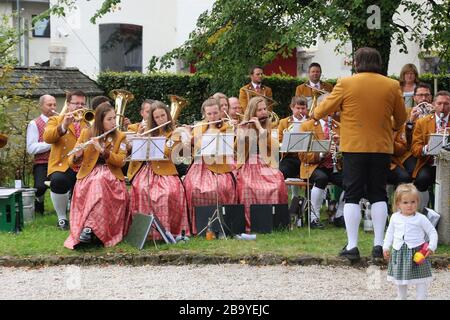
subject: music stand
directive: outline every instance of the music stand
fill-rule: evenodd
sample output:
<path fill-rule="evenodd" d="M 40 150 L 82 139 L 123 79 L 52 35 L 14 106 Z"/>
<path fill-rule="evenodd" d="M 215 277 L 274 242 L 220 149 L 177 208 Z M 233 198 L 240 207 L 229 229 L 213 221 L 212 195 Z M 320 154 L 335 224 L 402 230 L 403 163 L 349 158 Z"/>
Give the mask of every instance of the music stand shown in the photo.
<path fill-rule="evenodd" d="M 147 162 L 152 161 L 164 160 L 165 156 L 164 152 L 166 143 L 166 137 L 155 137 L 150 136 L 146 137 L 134 137 L 130 139 L 132 143 L 131 161 L 143 161 Z M 144 230 L 147 237 L 152 227 L 159 233 L 165 242 L 169 244 L 176 242 L 172 235 L 166 231 L 164 227 L 154 213 L 151 212 L 142 214 L 151 217 L 148 227 Z M 150 185 L 148 171 L 147 172 L 147 178 L 149 206 L 151 208 Z M 153 240 L 156 248 L 156 244 L 153 238 Z"/>
<path fill-rule="evenodd" d="M 284 153 L 291 152 L 323 152 L 323 150 L 317 151 L 322 145 L 317 142 L 321 142 L 325 144 L 326 140 L 313 140 L 313 132 L 286 132 L 283 136 L 282 147 L 281 145 L 280 152 Z M 307 177 L 306 189 L 307 205 L 308 233 L 310 237 L 310 223 L 311 209 L 310 188 L 309 177 Z"/>
<path fill-rule="evenodd" d="M 214 156 L 219 157 L 234 156 L 234 133 L 207 133 L 202 135 L 202 142 L 200 152 L 202 157 L 205 156 Z M 224 229 L 224 225 L 226 226 L 224 221 L 223 214 L 219 208 L 219 199 L 218 192 L 219 188 L 218 179 L 218 174 L 213 172 L 216 178 L 216 208 L 213 214 L 210 219 L 210 224 L 217 220 L 224 239 L 227 240 L 227 237 Z M 198 231 L 198 235 L 202 233 L 208 228 L 208 224 L 202 230 Z M 230 232 L 231 232 L 231 229 L 227 227 Z"/>

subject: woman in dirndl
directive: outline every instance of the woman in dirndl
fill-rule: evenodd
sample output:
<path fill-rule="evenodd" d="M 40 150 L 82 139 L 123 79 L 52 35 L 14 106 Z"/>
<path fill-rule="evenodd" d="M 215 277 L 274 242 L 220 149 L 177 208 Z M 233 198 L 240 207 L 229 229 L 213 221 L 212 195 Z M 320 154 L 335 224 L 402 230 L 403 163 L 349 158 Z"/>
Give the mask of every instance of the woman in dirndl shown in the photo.
<path fill-rule="evenodd" d="M 190 235 L 187 212 L 185 192 L 184 188 L 175 166 L 171 160 L 172 149 L 180 142 L 173 135 L 175 126 L 167 106 L 162 101 L 153 101 L 150 107 L 147 130 L 154 130 L 149 133 L 152 137 L 163 137 L 167 138 L 164 150 L 164 160 L 152 160 L 147 162 L 137 161 L 132 161 L 129 167 L 127 176 L 132 183 L 130 201 L 130 211 L 133 216 L 138 213 L 145 214 L 154 214 L 159 220 L 167 231 L 168 231 L 175 237 L 183 234 Z M 152 233 L 152 239 L 161 240 L 161 236 L 154 229 Z M 163 126 L 158 129 L 155 129 L 159 126 Z M 172 121 L 165 125 L 168 121 Z"/>
<path fill-rule="evenodd" d="M 427 298 L 427 288 L 432 281 L 431 264 L 427 257 L 436 251 L 438 236 L 436 230 L 426 216 L 416 211 L 420 200 L 419 193 L 413 183 L 399 185 L 396 190 L 394 196 L 394 204 L 393 208 L 395 213 L 391 216 L 389 226 L 386 233 L 383 246 L 383 252 L 385 259 L 389 259 L 388 271 L 388 275 L 387 279 L 397 285 L 398 300 L 405 300 L 407 297 L 407 291 L 408 285 L 416 285 L 416 300 L 423 300 Z M 391 254 L 389 251 L 391 246 L 393 247 Z M 424 245 L 428 239 L 429 243 Z"/>
<path fill-rule="evenodd" d="M 127 231 L 129 222 L 128 207 L 128 194 L 121 169 L 126 157 L 126 135 L 117 129 L 113 130 L 116 126 L 116 114 L 114 108 L 107 102 L 98 105 L 95 114 L 95 121 L 93 127 L 83 129 L 76 145 L 90 141 L 86 148 L 80 150 L 69 157 L 69 162 L 72 168 L 79 167 L 70 208 L 70 234 L 63 246 L 73 250 L 79 243 L 90 243 L 96 238 L 106 247 L 114 246 L 122 240 Z M 105 136 L 99 137 L 109 131 L 112 131 Z"/>
<path fill-rule="evenodd" d="M 271 123 L 265 99 L 262 97 L 253 97 L 249 102 L 244 115 L 243 125 L 241 125 L 237 132 L 237 157 L 238 161 L 237 188 L 239 203 L 245 205 L 246 232 L 249 232 L 251 228 L 250 223 L 250 205 L 255 204 L 288 204 L 288 199 L 287 188 L 285 184 L 283 175 L 278 168 L 278 162 L 276 158 L 278 151 L 276 144 L 278 141 L 272 138 L 271 129 Z"/>
<path fill-rule="evenodd" d="M 192 141 L 194 148 L 194 161 L 190 167 L 184 179 L 183 183 L 186 189 L 186 193 L 191 226 L 194 235 L 202 230 L 197 230 L 196 221 L 195 208 L 199 206 L 204 206 L 215 205 L 217 202 L 222 205 L 233 204 L 237 204 L 236 187 L 235 177 L 232 172 L 235 169 L 233 157 L 219 157 L 201 156 L 201 143 L 203 134 L 233 132 L 226 122 L 221 121 L 219 108 L 220 104 L 218 100 L 214 98 L 208 98 L 202 105 L 202 113 L 204 120 L 194 126 L 193 130 Z"/>

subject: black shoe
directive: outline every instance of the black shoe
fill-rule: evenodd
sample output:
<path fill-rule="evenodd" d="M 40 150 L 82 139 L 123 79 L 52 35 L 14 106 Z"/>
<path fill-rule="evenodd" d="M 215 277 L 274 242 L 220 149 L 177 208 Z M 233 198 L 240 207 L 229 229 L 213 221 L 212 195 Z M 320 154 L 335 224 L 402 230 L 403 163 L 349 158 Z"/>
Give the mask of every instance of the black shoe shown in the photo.
<path fill-rule="evenodd" d="M 333 223 L 336 227 L 343 228 L 345 228 L 345 221 L 344 216 L 340 216 L 342 217 L 334 218 Z"/>
<path fill-rule="evenodd" d="M 92 242 L 93 235 L 92 230 L 92 229 L 88 227 L 84 227 L 79 237 L 79 241 L 84 243 L 88 243 Z"/>
<path fill-rule="evenodd" d="M 68 220 L 64 219 L 60 219 L 58 222 L 58 227 L 62 230 L 68 230 L 69 228 L 69 224 Z"/>
<path fill-rule="evenodd" d="M 35 200 L 34 204 L 35 206 L 35 213 L 38 213 L 42 215 L 44 214 L 44 203 L 42 202 L 38 202 L 40 201 Z"/>
<path fill-rule="evenodd" d="M 338 255 L 344 257 L 352 261 L 360 260 L 360 255 L 359 251 L 357 247 L 355 247 L 349 250 L 346 249 L 346 247 L 345 245 L 340 254 Z"/>
<path fill-rule="evenodd" d="M 311 220 L 310 227 L 312 229 L 323 229 L 324 227 L 324 225 L 318 220 L 313 220 L 312 222 Z"/>
<path fill-rule="evenodd" d="M 384 255 L 383 257 L 383 251 L 382 246 L 378 245 L 379 246 L 374 246 L 372 252 L 372 257 L 374 258 L 378 258 L 376 259 L 380 258 L 383 259 Z"/>

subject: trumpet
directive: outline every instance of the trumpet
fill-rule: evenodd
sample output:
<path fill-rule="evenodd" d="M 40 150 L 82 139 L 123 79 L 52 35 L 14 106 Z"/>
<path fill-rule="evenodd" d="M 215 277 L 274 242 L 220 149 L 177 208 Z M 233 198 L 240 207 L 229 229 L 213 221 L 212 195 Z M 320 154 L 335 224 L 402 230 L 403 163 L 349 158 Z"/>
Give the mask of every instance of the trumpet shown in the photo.
<path fill-rule="evenodd" d="M 321 89 L 316 89 L 318 88 L 313 87 L 306 83 L 305 86 L 311 89 L 317 93 L 324 94 L 328 94 L 329 92 L 325 90 Z"/>
<path fill-rule="evenodd" d="M 432 104 L 425 101 L 420 103 L 415 107 L 418 108 L 419 114 L 419 116 L 417 117 L 421 118 L 427 115 L 432 114 L 435 110 L 433 105 Z"/>
<path fill-rule="evenodd" d="M 92 138 L 86 142 L 83 143 L 78 145 L 67 154 L 67 156 L 71 156 L 73 154 L 77 153 L 78 151 L 86 149 L 88 146 L 94 142 L 94 139 L 100 139 L 105 137 L 110 133 L 116 130 L 120 126 L 115 126 L 115 127 L 111 129 L 96 137 Z"/>
<path fill-rule="evenodd" d="M 84 120 L 88 122 L 92 125 L 93 120 L 94 122 L 95 115 L 95 111 L 87 108 L 82 108 L 66 113 L 62 113 L 64 112 L 59 113 L 53 110 L 51 111 L 55 114 L 58 115 L 73 115 L 75 121 L 79 121 Z"/>

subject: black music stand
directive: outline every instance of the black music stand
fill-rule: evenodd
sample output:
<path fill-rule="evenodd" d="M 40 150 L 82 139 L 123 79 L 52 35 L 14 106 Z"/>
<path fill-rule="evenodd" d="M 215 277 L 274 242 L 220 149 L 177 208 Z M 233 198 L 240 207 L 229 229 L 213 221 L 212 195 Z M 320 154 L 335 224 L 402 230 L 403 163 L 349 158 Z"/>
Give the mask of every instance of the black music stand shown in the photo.
<path fill-rule="evenodd" d="M 219 157 L 234 156 L 234 133 L 217 133 L 211 134 L 207 133 L 202 135 L 202 143 L 200 152 L 202 157 L 207 156 L 205 157 L 212 156 Z M 217 172 L 212 174 L 216 177 L 216 208 L 211 218 L 210 223 L 212 224 L 217 220 L 224 239 L 227 240 L 226 233 L 224 227 L 225 224 L 223 214 L 220 209 L 219 206 L 218 192 L 219 188 Z M 201 234 L 207 229 L 208 225 L 199 231 L 197 229 L 197 234 Z"/>

